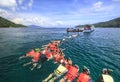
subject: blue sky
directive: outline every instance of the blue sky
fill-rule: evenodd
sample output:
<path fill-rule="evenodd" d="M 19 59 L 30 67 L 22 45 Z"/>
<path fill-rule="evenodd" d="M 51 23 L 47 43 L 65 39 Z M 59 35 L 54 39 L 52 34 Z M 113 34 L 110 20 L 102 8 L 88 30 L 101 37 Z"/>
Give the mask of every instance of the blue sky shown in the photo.
<path fill-rule="evenodd" d="M 110 20 L 115 18 L 120 17 L 120 11 L 119 7 L 120 3 L 120 0 L 0 0 L 0 16 L 1 16 L 10 20 L 14 22 L 19 24 L 30 25 L 36 25 L 48 27 L 68 27 L 75 26 L 81 24 L 90 24 L 105 21 Z"/>

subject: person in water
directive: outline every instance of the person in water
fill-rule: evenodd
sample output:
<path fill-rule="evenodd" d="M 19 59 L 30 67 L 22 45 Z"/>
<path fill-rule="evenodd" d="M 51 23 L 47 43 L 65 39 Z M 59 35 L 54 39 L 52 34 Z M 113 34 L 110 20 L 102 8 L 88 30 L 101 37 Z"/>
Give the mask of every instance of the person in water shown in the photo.
<path fill-rule="evenodd" d="M 85 65 L 82 71 L 79 75 L 77 81 L 78 82 L 92 82 L 92 81 L 89 75 L 90 75 L 90 71 L 89 70 Z"/>
<path fill-rule="evenodd" d="M 60 41 L 58 40 L 54 41 L 50 41 L 52 42 L 50 43 L 45 47 L 44 48 L 43 52 L 42 50 L 43 59 L 42 57 L 42 62 L 45 62 L 46 60 L 50 60 L 54 58 L 58 59 L 59 55 L 61 52 L 62 51 L 58 48 Z"/>
<path fill-rule="evenodd" d="M 67 73 L 67 72 L 69 68 L 72 64 L 72 60 L 70 59 L 69 58 L 66 64 L 61 64 L 57 67 L 56 71 L 55 69 L 53 73 L 52 73 L 44 80 L 41 82 L 48 82 L 46 81 L 53 82 L 59 78 L 64 74 Z"/>
<path fill-rule="evenodd" d="M 49 48 L 51 52 L 52 52 L 56 51 L 58 47 L 57 43 L 53 42 L 52 42 L 48 44 L 47 48 Z"/>
<path fill-rule="evenodd" d="M 62 64 L 63 64 L 68 70 L 71 65 L 72 65 L 72 61 L 71 58 L 67 58 L 67 60 L 66 58 Z"/>
<path fill-rule="evenodd" d="M 78 76 L 79 66 L 77 65 L 71 65 L 68 70 L 67 74 L 59 81 L 61 82 L 71 82 Z"/>
<path fill-rule="evenodd" d="M 53 82 L 59 78 L 61 76 L 67 72 L 68 70 L 69 69 L 65 68 L 65 65 L 64 67 L 61 63 L 57 68 L 56 71 L 55 69 L 53 73 L 52 73 L 44 80 L 41 82 L 49 82 L 47 81 L 52 82 Z"/>
<path fill-rule="evenodd" d="M 33 57 L 34 53 L 35 55 L 35 51 L 36 50 L 32 49 L 24 55 L 19 57 L 20 60 L 24 58 Z"/>
<path fill-rule="evenodd" d="M 33 70 L 36 66 L 37 68 L 38 63 L 40 59 L 41 53 L 40 52 L 40 48 L 36 48 L 35 51 L 35 52 L 32 56 L 32 60 L 29 62 L 23 65 L 24 66 L 26 66 L 32 64 L 34 66 L 30 69 Z"/>
<path fill-rule="evenodd" d="M 110 75 L 112 71 L 113 70 L 104 68 L 102 71 L 102 75 L 98 78 L 96 82 L 114 82 L 114 81 L 111 75 Z"/>
<path fill-rule="evenodd" d="M 53 57 L 51 50 L 47 47 L 45 47 L 43 51 L 41 51 L 42 56 L 41 60 L 43 64 L 46 60 L 47 60 L 47 61 L 54 58 Z"/>
<path fill-rule="evenodd" d="M 58 51 L 58 53 L 54 55 L 54 58 L 55 62 L 53 63 L 58 63 L 62 64 L 63 63 L 65 59 L 64 58 L 65 55 L 63 53 L 59 53 Z"/>
<path fill-rule="evenodd" d="M 54 40 L 56 41 L 50 41 L 58 48 L 61 41 L 59 40 Z"/>

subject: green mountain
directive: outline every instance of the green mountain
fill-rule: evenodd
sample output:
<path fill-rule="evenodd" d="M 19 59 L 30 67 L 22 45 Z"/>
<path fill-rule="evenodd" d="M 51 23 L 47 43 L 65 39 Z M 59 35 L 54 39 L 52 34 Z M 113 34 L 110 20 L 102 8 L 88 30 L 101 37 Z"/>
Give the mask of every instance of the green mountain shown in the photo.
<path fill-rule="evenodd" d="M 4 28 L 3 27 L 9 28 L 7 27 L 27 27 L 21 24 L 16 24 L 4 18 L 0 17 L 0 27 Z"/>
<path fill-rule="evenodd" d="M 96 27 L 120 27 L 120 18 L 115 18 L 117 19 L 113 19 L 105 22 L 99 22 L 101 23 L 92 24 Z"/>
<path fill-rule="evenodd" d="M 118 18 L 116 18 L 108 21 L 96 23 L 91 25 L 94 25 L 96 27 L 120 27 L 120 17 Z M 75 27 L 83 27 L 85 25 L 78 25 Z"/>

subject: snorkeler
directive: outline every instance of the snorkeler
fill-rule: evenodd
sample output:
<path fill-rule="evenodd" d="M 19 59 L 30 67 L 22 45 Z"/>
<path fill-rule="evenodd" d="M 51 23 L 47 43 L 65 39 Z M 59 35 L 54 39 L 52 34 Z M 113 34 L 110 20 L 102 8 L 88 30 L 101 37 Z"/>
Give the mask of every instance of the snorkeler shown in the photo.
<path fill-rule="evenodd" d="M 72 82 L 78 75 L 79 68 L 78 65 L 70 65 L 70 66 L 67 73 L 60 81 L 61 82 Z"/>
<path fill-rule="evenodd" d="M 85 65 L 82 71 L 79 75 L 77 81 L 78 82 L 92 82 L 92 81 L 89 75 L 90 75 L 90 71 L 89 70 Z"/>
<path fill-rule="evenodd" d="M 36 50 L 32 49 L 24 55 L 19 57 L 20 60 L 24 58 L 31 57 L 33 57 L 34 53 L 35 55 L 35 51 Z"/>
<path fill-rule="evenodd" d="M 52 82 L 53 82 L 59 78 L 61 77 L 59 76 L 62 76 L 64 74 L 68 71 L 67 67 L 66 69 L 61 63 L 56 70 L 55 69 L 53 73 L 52 73 L 44 80 L 41 82 L 49 82 L 47 81 Z"/>
<path fill-rule="evenodd" d="M 41 53 L 40 52 L 40 48 L 36 48 L 35 51 L 35 52 L 32 56 L 32 60 L 29 62 L 25 64 L 23 64 L 24 67 L 31 64 L 34 66 L 30 69 L 32 70 L 39 65 L 38 64 L 38 63 L 40 59 Z"/>
<path fill-rule="evenodd" d="M 102 75 L 98 78 L 96 82 L 114 82 L 114 81 L 111 75 L 110 75 L 112 71 L 113 70 L 104 68 L 102 71 Z"/>

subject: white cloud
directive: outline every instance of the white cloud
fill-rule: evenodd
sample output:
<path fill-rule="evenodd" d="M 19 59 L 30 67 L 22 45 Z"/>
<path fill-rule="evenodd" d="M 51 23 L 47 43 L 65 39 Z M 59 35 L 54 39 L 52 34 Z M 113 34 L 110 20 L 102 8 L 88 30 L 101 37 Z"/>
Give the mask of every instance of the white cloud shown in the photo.
<path fill-rule="evenodd" d="M 20 21 L 24 21 L 20 18 L 15 18 L 11 20 L 13 22 L 17 24 L 20 24 L 22 22 Z"/>
<path fill-rule="evenodd" d="M 6 14 L 8 12 L 6 10 L 2 9 L 0 9 L 0 15 Z"/>
<path fill-rule="evenodd" d="M 114 5 L 104 5 L 104 3 L 100 1 L 99 1 L 95 3 L 94 3 L 91 5 L 85 7 L 81 7 L 75 8 L 77 9 L 72 11 L 68 14 L 69 16 L 69 18 L 67 18 L 73 20 L 71 24 L 81 24 L 92 23 L 101 22 L 99 21 L 104 21 L 105 18 L 113 17 L 117 14 L 113 14 L 116 12 L 113 12 L 115 8 Z"/>
<path fill-rule="evenodd" d="M 26 6 L 21 6 L 21 9 L 26 10 L 29 8 Z"/>
<path fill-rule="evenodd" d="M 63 22 L 61 21 L 56 21 L 56 24 L 61 25 L 63 25 Z"/>
<path fill-rule="evenodd" d="M 15 23 L 19 24 L 30 25 L 34 25 L 45 26 L 49 27 L 47 26 L 60 26 L 64 25 L 62 21 L 58 20 L 53 20 L 52 18 L 38 14 L 23 13 L 19 13 L 15 12 L 17 13 L 13 12 L 7 11 L 3 9 L 0 9 L 0 16 L 10 20 Z"/>
<path fill-rule="evenodd" d="M 10 19 L 14 18 L 16 16 L 14 14 L 3 9 L 0 9 L 0 16 L 5 18 Z"/>
<path fill-rule="evenodd" d="M 103 2 L 99 1 L 97 2 L 92 4 L 92 6 L 81 8 L 77 8 L 76 11 L 74 11 L 70 12 L 74 15 L 80 16 L 91 15 L 95 13 L 96 12 L 97 12 L 103 11 L 108 8 L 103 6 Z M 106 10 L 106 11 L 107 11 L 108 10 Z"/>
<path fill-rule="evenodd" d="M 103 3 L 104 2 L 99 1 L 95 3 L 94 2 L 93 7 L 99 8 L 102 7 Z"/>
<path fill-rule="evenodd" d="M 29 2 L 25 4 L 20 7 L 21 9 L 26 10 L 32 8 L 33 4 L 33 0 L 29 0 Z"/>
<path fill-rule="evenodd" d="M 0 7 L 3 7 L 9 9 L 13 11 L 17 11 L 15 10 L 20 9 L 26 10 L 32 7 L 33 5 L 34 0 L 33 2 L 33 0 L 29 0 L 28 3 L 24 3 L 24 0 L 18 0 L 18 3 L 16 2 L 17 0 L 0 0 Z"/>
<path fill-rule="evenodd" d="M 113 10 L 115 8 L 111 5 L 109 6 L 105 6 L 97 9 L 96 7 L 95 11 L 101 12 L 102 10 L 103 14 L 105 12 L 109 12 Z"/>
<path fill-rule="evenodd" d="M 32 7 L 33 4 L 33 0 L 30 0 L 28 4 L 28 7 Z"/>
<path fill-rule="evenodd" d="M 99 1 L 95 3 L 94 2 L 92 9 L 94 9 L 96 11 L 102 10 L 101 9 L 103 5 L 103 2 Z"/>
<path fill-rule="evenodd" d="M 4 0 L 0 1 L 0 6 L 7 7 L 14 7 L 18 4 L 16 4 L 16 0 Z"/>
<path fill-rule="evenodd" d="M 17 6 L 16 0 L 1 0 L 0 2 L 0 6 L 3 7 L 10 9 L 15 10 Z"/>
<path fill-rule="evenodd" d="M 114 6 L 110 5 L 106 6 L 103 5 L 103 2 L 99 1 L 93 4 L 91 9 L 93 13 L 94 12 L 102 12 L 100 13 L 104 12 L 102 13 L 108 12 L 113 10 Z"/>
<path fill-rule="evenodd" d="M 24 0 L 18 0 L 18 2 L 21 6 Z"/>

